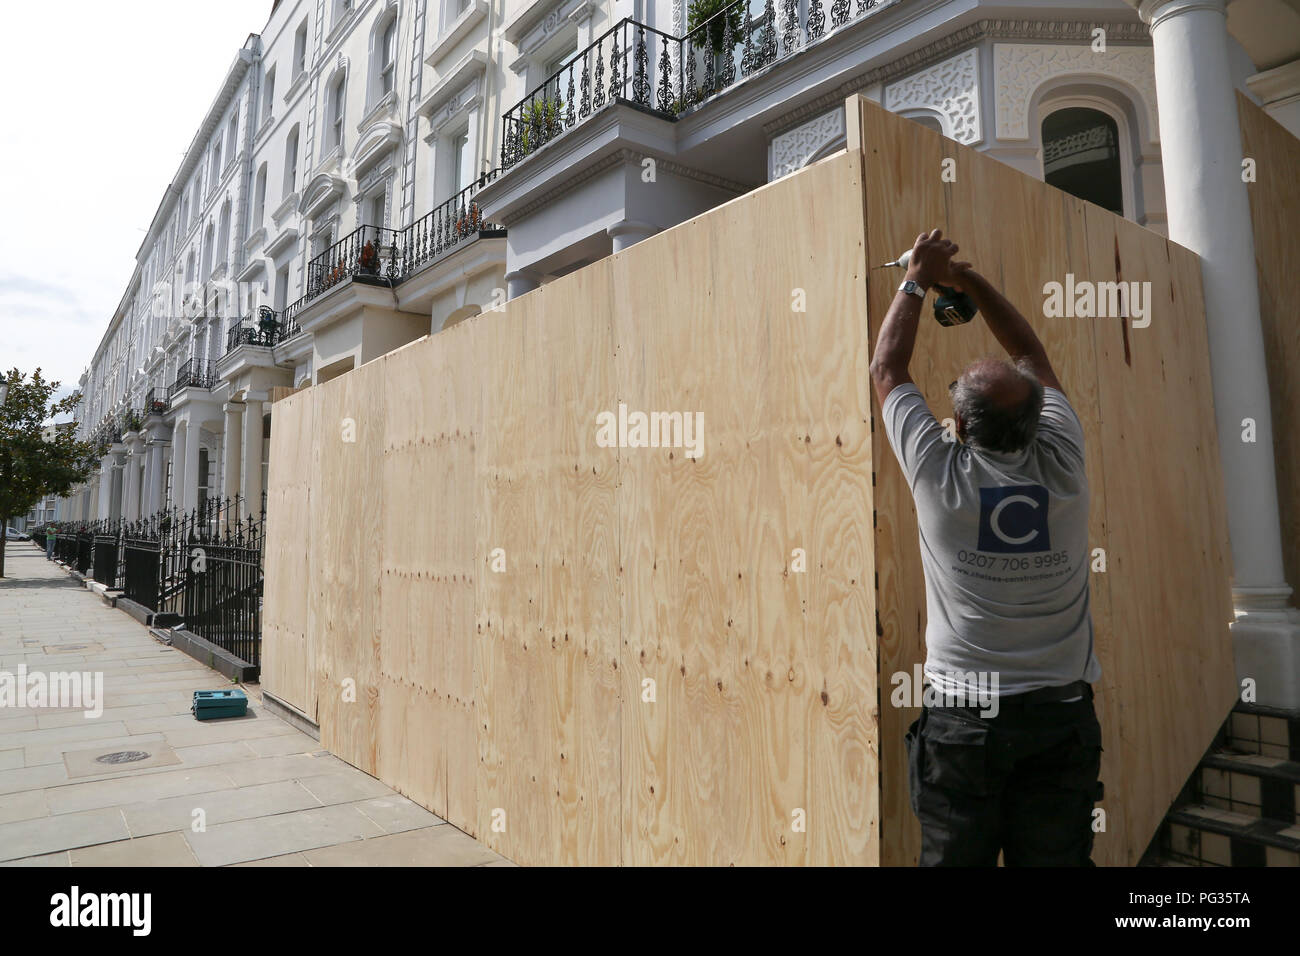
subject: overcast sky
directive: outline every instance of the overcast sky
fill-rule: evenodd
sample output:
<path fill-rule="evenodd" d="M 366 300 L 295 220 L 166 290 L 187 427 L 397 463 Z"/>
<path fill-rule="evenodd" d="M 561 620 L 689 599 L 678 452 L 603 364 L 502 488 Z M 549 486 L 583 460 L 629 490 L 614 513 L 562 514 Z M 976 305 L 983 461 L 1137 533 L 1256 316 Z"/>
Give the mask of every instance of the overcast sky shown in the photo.
<path fill-rule="evenodd" d="M 272 0 L 224 0 L 220 4 L 181 0 L 63 0 L 55 4 L 25 4 L 6 11 L 7 22 L 0 48 L 3 138 L 0 160 L 0 370 L 37 368 L 70 390 L 88 364 L 133 272 L 136 254 L 164 192 L 247 35 L 260 32 L 269 16 Z"/>

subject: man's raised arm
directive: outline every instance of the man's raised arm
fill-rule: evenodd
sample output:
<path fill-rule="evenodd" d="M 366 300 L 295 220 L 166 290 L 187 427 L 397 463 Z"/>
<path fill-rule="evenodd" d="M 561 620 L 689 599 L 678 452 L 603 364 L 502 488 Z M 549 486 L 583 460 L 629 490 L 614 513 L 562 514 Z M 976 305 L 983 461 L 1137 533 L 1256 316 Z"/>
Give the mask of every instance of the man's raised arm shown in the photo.
<path fill-rule="evenodd" d="M 1031 365 L 1041 385 L 1063 391 L 1047 356 L 1044 346 L 1026 319 L 985 277 L 974 270 L 968 262 L 951 263 L 950 274 L 954 284 L 971 296 L 991 331 L 1012 359 L 1026 359 Z"/>
<path fill-rule="evenodd" d="M 943 238 L 940 229 L 919 235 L 909 260 L 905 284 L 913 288 L 913 292 L 898 290 L 882 322 L 872 354 L 870 372 L 878 399 L 882 406 L 890 392 L 899 385 L 913 382 L 908 369 L 915 343 L 920 312 L 925 293 L 933 283 L 950 281 L 949 270 L 952 256 L 959 250 L 957 245 Z"/>

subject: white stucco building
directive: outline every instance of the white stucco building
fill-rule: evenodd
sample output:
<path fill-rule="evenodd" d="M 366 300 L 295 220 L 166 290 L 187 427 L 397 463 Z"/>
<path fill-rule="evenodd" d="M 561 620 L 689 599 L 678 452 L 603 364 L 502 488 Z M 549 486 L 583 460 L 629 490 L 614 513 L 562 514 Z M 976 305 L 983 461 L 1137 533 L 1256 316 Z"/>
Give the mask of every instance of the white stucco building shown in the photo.
<path fill-rule="evenodd" d="M 843 147 L 843 99 L 853 91 L 1176 240 L 1202 256 L 1220 433 L 1240 419 L 1242 406 L 1268 407 L 1246 195 L 1207 188 L 1206 167 L 1241 160 L 1234 90 L 1260 104 L 1293 133 L 1300 133 L 1300 9 L 1285 0 L 740 0 L 700 27 L 687 0 L 280 0 L 262 30 L 235 52 L 137 255 L 137 266 L 83 378 L 79 428 L 103 440 L 102 469 L 65 507 L 61 517 L 137 517 L 168 505 L 191 509 L 205 495 L 242 496 L 255 511 L 264 491 L 272 390 L 324 381 L 613 252 Z M 1281 706 L 1300 707 L 1300 615 L 1283 572 L 1270 426 L 1260 422 L 1262 455 L 1224 460 L 1234 554 L 1239 664 L 1276 682 L 1264 694 Z"/>

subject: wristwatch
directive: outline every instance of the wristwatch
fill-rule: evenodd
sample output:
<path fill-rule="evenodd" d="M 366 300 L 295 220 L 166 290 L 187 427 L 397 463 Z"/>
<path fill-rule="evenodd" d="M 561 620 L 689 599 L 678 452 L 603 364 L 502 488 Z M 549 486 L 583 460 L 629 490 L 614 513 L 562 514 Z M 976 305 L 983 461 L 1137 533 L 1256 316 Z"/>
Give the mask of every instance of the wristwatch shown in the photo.
<path fill-rule="evenodd" d="M 908 279 L 903 282 L 899 287 L 897 291 L 903 292 L 914 295 L 924 300 L 926 296 L 926 290 L 918 283 L 914 280 Z"/>

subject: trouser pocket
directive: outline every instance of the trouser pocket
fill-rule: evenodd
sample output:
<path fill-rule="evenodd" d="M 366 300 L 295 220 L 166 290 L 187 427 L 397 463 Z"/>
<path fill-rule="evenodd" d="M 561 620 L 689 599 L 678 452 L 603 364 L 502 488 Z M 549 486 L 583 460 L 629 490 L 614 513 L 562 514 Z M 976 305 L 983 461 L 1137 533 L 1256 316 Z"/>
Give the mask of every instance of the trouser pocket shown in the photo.
<path fill-rule="evenodd" d="M 941 707 L 926 710 L 923 731 L 919 736 L 921 765 L 917 776 L 922 787 L 933 787 L 973 796 L 988 796 L 992 791 L 988 748 L 989 728 L 975 718 L 957 714 Z"/>

